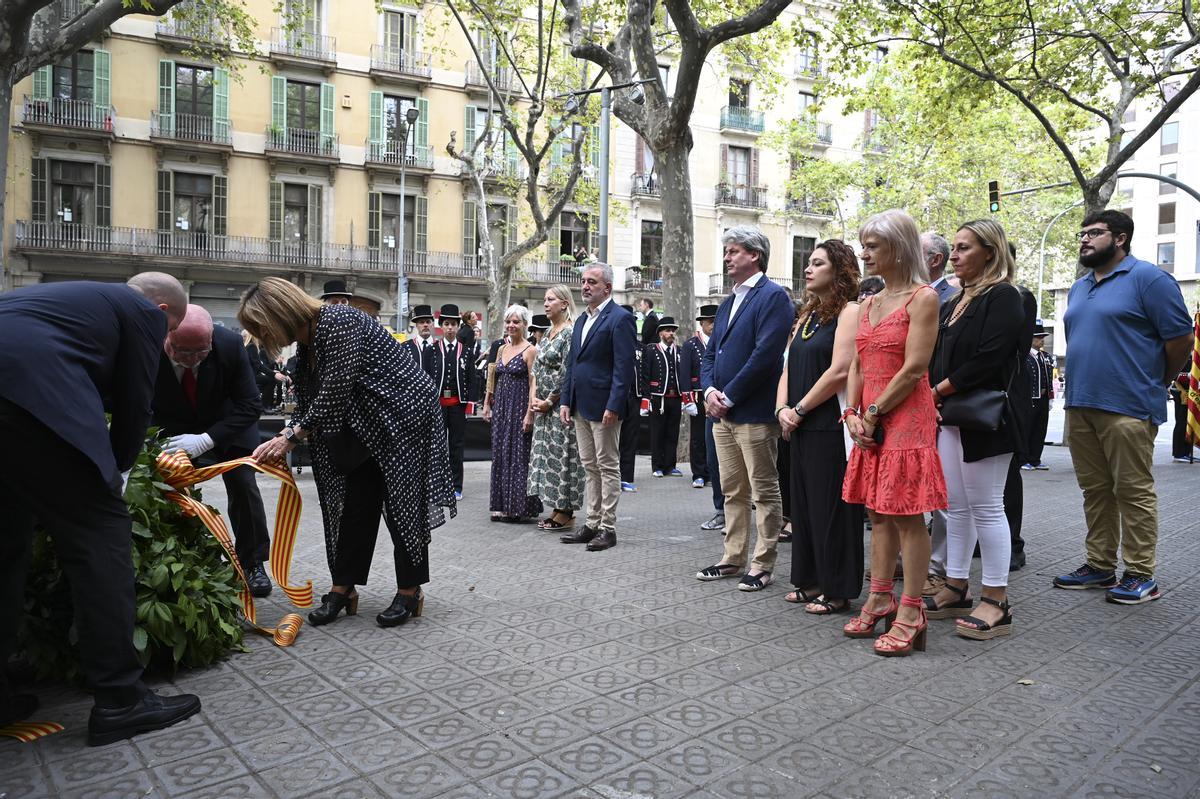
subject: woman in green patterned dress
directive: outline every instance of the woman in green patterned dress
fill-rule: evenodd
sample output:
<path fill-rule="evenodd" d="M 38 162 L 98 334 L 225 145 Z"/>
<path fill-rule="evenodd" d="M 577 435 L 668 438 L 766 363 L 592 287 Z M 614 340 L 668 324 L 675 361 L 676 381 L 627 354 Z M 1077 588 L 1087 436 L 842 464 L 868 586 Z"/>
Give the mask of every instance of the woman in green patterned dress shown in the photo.
<path fill-rule="evenodd" d="M 564 285 L 555 285 L 545 292 L 544 309 L 552 327 L 543 335 L 533 367 L 533 378 L 530 382 L 530 408 L 534 414 L 534 425 L 527 492 L 531 496 L 538 496 L 554 512 L 539 523 L 539 529 L 556 531 L 567 530 L 572 526 L 575 509 L 582 506 L 584 493 L 584 473 L 573 430 L 562 423 L 557 412 L 559 393 L 571 345 L 575 307 L 570 289 Z"/>

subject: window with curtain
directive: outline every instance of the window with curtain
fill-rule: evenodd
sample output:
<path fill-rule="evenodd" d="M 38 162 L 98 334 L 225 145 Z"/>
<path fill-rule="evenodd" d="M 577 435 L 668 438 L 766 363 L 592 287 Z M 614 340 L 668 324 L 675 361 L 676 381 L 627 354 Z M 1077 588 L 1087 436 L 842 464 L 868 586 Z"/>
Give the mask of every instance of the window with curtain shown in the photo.
<path fill-rule="evenodd" d="M 414 247 L 416 231 L 415 216 L 415 204 L 412 197 L 404 199 L 398 194 L 383 194 L 381 210 L 381 247 L 386 251 L 399 249 L 401 244 L 400 237 L 400 222 L 402 212 L 404 221 L 403 249 L 410 252 Z"/>
<path fill-rule="evenodd" d="M 204 235 L 211 232 L 213 183 L 211 175 L 176 172 L 173 178 L 174 193 L 173 226 L 177 233 Z"/>
<path fill-rule="evenodd" d="M 96 225 L 95 212 L 95 168 L 94 164 L 62 161 L 52 161 L 50 186 L 51 202 L 51 215 L 49 221 L 76 226 L 90 227 Z"/>
<path fill-rule="evenodd" d="M 404 153 L 410 157 L 415 155 L 416 149 L 416 135 L 412 127 L 408 127 L 407 137 L 402 136 L 403 126 L 407 126 L 406 113 L 408 109 L 416 107 L 416 99 L 411 97 L 385 95 L 383 99 L 383 111 L 385 138 L 394 144 L 389 148 L 389 152 L 400 153 L 400 143 L 403 138 L 405 142 Z"/>
<path fill-rule="evenodd" d="M 641 230 L 640 255 L 640 264 L 644 266 L 661 266 L 662 262 L 663 242 L 663 225 L 662 221 L 642 220 L 640 224 Z"/>

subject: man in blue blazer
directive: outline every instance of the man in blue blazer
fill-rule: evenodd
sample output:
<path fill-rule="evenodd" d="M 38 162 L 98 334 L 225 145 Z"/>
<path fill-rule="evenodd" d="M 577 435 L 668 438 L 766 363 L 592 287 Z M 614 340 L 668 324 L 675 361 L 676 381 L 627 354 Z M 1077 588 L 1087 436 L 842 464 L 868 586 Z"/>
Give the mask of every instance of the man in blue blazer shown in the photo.
<path fill-rule="evenodd" d="M 753 559 L 738 585 L 741 591 L 758 591 L 770 584 L 775 564 L 778 535 L 784 522 L 776 459 L 780 429 L 776 416 L 774 391 L 783 369 L 783 356 L 794 315 L 792 302 L 784 289 L 766 277 L 770 248 L 769 238 L 754 226 L 737 226 L 724 233 L 724 264 L 734 289 L 719 306 L 712 335 L 701 364 L 701 383 L 707 413 L 717 420 L 713 429 L 725 502 L 725 546 L 721 561 L 696 573 L 699 580 L 715 580 L 736 575 L 745 567 L 749 551 L 751 503 L 756 508 L 758 535 Z"/>
<path fill-rule="evenodd" d="M 627 396 L 634 377 L 636 327 L 634 317 L 611 300 L 613 277 L 612 266 L 596 261 L 586 267 L 582 275 L 581 295 L 587 308 L 576 322 L 560 398 L 560 416 L 564 425 L 574 424 L 580 457 L 586 473 L 588 506 L 585 527 L 561 537 L 563 543 L 584 543 L 589 551 L 600 551 L 616 545 L 615 518 L 620 491 L 619 446 L 620 422 L 627 410 Z"/>
<path fill-rule="evenodd" d="M 178 326 L 186 311 L 186 296 L 177 279 L 161 273 L 144 273 L 131 278 L 128 285 L 78 282 L 35 285 L 0 295 L 0 435 L 8 453 L 0 462 L 0 661 L 4 663 L 14 643 L 23 608 L 22 598 L 35 525 L 40 523 L 53 538 L 62 567 L 72 585 L 82 666 L 95 702 L 88 724 L 89 744 L 104 744 L 166 727 L 200 711 L 200 700 L 193 695 L 159 696 L 145 687 L 134 641 L 135 579 L 131 553 L 132 521 L 122 497 L 128 476 L 140 452 L 150 419 L 155 379 L 165 335 Z M 12 695 L 0 669 L 0 726 L 28 717 L 38 704 L 32 695 Z"/>

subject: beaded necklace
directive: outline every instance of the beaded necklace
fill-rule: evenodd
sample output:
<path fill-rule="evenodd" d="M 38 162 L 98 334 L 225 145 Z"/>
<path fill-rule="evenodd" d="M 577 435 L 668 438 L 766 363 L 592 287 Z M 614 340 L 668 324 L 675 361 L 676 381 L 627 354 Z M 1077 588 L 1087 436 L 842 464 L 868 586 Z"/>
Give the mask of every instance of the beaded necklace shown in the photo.
<path fill-rule="evenodd" d="M 805 321 L 805 322 L 801 332 L 802 340 L 809 340 L 819 329 L 821 325 L 819 319 L 810 331 L 809 326 L 815 318 L 815 312 L 811 312 Z"/>

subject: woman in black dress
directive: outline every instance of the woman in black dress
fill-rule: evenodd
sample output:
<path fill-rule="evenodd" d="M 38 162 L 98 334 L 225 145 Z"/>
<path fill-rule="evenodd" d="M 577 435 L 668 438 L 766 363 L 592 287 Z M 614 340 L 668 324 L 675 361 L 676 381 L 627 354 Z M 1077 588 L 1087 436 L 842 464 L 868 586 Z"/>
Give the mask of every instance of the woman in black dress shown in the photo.
<path fill-rule="evenodd" d="M 421 613 L 423 604 L 421 585 L 429 581 L 428 548 L 431 530 L 445 522 L 444 508 L 455 509 L 438 391 L 426 374 L 377 321 L 348 305 L 325 305 L 285 279 L 267 278 L 247 291 L 238 310 L 238 321 L 268 349 L 278 350 L 297 341 L 297 411 L 282 433 L 258 447 L 253 456 L 261 462 L 282 460 L 298 441 L 308 439 L 323 520 L 333 588 L 308 618 L 315 626 L 333 622 L 342 610 L 354 616 L 358 602 L 356 586 L 367 582 L 381 512 L 392 538 L 398 590 L 392 604 L 375 618 L 381 627 L 396 626 Z"/>
<path fill-rule="evenodd" d="M 863 578 L 863 533 L 862 506 L 846 504 L 840 497 L 847 460 L 838 393 L 844 390 L 854 351 L 854 339 L 858 324 L 858 267 L 854 252 L 840 240 L 829 240 L 815 247 L 805 273 L 807 299 L 788 350 L 787 365 L 778 384 L 776 414 L 790 449 L 791 516 L 793 527 L 792 582 L 796 589 L 785 596 L 787 602 L 806 602 L 806 613 L 824 615 L 849 610 L 851 600 L 860 596 Z"/>

